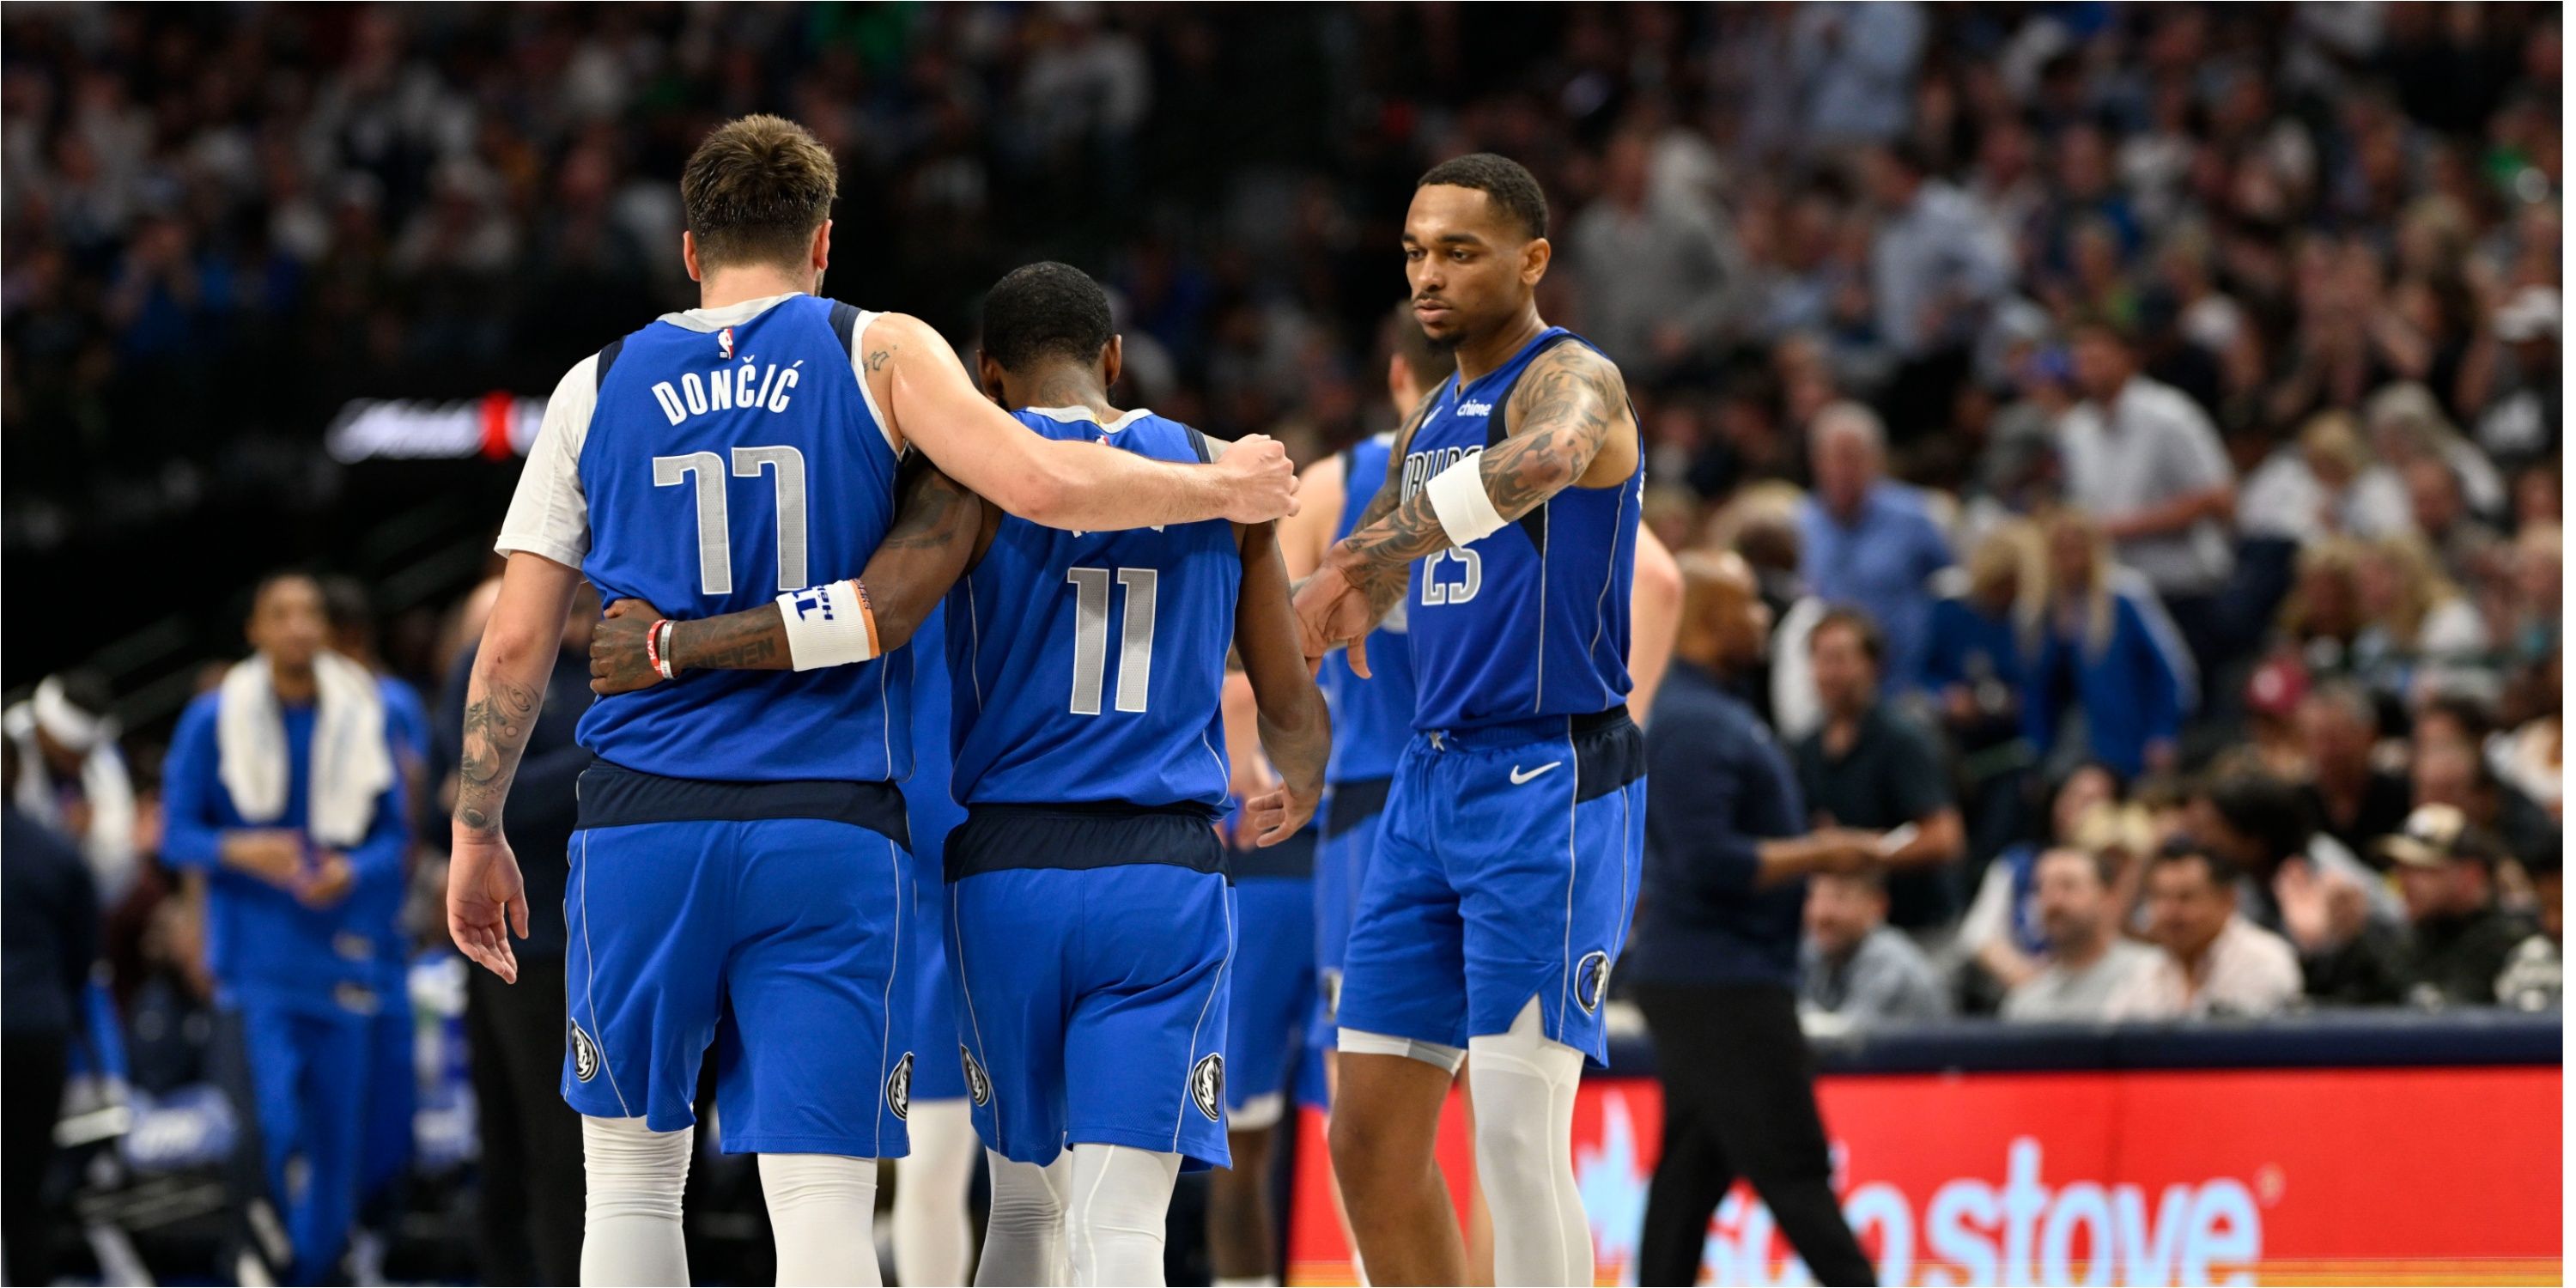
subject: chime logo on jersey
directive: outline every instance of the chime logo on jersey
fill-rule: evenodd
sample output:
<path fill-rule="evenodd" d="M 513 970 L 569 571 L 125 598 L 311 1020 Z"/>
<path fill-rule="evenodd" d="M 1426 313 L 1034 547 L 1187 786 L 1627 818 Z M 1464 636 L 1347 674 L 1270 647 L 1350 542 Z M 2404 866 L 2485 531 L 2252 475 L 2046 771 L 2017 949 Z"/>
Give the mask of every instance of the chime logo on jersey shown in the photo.
<path fill-rule="evenodd" d="M 1198 1109 L 1211 1121 L 1222 1121 L 1224 1072 L 1222 1054 L 1210 1053 L 1195 1064 L 1190 1076 L 1190 1094 Z"/>
<path fill-rule="evenodd" d="M 959 1048 L 963 1072 L 972 1103 L 979 1107 L 988 1104 L 993 1093 L 989 1078 L 968 1047 L 962 1044 Z"/>
<path fill-rule="evenodd" d="M 1604 951 L 1594 951 L 1581 958 L 1576 969 L 1576 993 L 1578 1002 L 1587 1014 L 1596 1012 L 1606 993 L 1607 978 L 1610 968 L 1610 959 Z"/>
<path fill-rule="evenodd" d="M 906 1052 L 888 1076 L 885 1087 L 886 1103 L 891 1112 L 900 1120 L 908 1120 L 909 1098 L 914 1060 L 913 1052 Z"/>
<path fill-rule="evenodd" d="M 568 1022 L 569 1043 L 573 1061 L 573 1071 L 577 1082 L 588 1083 L 597 1074 L 599 1066 L 599 1053 L 594 1043 L 577 1023 Z"/>
<path fill-rule="evenodd" d="M 732 328 L 727 327 L 720 330 L 717 337 L 719 344 L 721 357 L 725 360 L 730 360 L 734 353 L 734 337 Z"/>

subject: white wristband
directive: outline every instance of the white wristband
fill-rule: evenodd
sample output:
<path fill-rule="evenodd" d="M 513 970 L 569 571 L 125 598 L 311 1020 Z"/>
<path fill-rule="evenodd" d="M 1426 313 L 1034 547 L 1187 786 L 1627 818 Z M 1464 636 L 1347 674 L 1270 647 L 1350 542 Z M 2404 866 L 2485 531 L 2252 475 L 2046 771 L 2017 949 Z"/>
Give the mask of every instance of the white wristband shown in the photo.
<path fill-rule="evenodd" d="M 1480 476 L 1480 451 L 1470 453 L 1438 474 L 1423 489 L 1442 527 L 1455 546 L 1465 546 L 1504 527 L 1507 521 L 1496 510 Z"/>
<path fill-rule="evenodd" d="M 788 592 L 778 596 L 792 667 L 800 671 L 864 662 L 879 656 L 878 635 L 865 588 L 855 578 Z"/>

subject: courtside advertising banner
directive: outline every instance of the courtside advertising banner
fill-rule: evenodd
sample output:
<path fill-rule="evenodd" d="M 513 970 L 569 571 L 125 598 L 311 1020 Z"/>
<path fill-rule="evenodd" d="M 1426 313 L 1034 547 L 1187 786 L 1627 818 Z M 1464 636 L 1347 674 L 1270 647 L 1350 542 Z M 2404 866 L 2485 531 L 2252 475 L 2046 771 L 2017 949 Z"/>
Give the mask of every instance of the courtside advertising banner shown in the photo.
<path fill-rule="evenodd" d="M 2561 1274 L 2561 1069 L 2520 1067 L 1846 1075 L 1822 1078 L 1819 1088 L 1846 1214 L 1889 1285 L 2558 1283 Z M 1576 1170 L 1594 1231 L 1597 1283 L 1634 1283 L 1634 1253 L 1661 1130 L 1660 1088 L 1650 1078 L 1594 1077 L 1583 1084 L 1574 1125 Z M 1303 1114 L 1290 1238 L 1292 1283 L 1355 1283 L 1330 1199 L 1320 1114 Z M 1747 1185 L 1738 1184 L 1711 1224 L 1703 1281 L 1747 1285 L 1811 1284 Z M 1454 1099 L 1442 1128 L 1441 1161 L 1461 1197 L 1469 1167 L 1464 1119 Z"/>

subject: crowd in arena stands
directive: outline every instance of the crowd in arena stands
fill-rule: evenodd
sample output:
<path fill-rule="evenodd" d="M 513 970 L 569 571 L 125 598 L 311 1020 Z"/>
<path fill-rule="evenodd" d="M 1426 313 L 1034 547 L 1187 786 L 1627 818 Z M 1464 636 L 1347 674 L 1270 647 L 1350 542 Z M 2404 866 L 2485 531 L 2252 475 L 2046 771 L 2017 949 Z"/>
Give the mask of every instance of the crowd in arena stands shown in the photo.
<path fill-rule="evenodd" d="M 1225 435 L 1272 432 L 1308 461 L 1385 422 L 1370 388 L 1412 179 L 1438 158 L 1485 147 L 1527 162 L 1548 188 L 1557 253 L 1540 302 L 1622 364 L 1648 446 L 1647 520 L 1673 550 L 1740 553 L 1777 625 L 1742 690 L 1779 738 L 1814 824 L 1890 835 L 1878 858 L 1812 882 L 1798 995 L 1814 1023 L 1868 1024 L 1994 1014 L 2009 1022 L 2262 1016 L 2304 1006 L 2558 1007 L 2562 933 L 2561 13 L 2528 5 L 1937 6 L 1905 3 L 1598 7 L 775 6 L 52 8 L 8 15 L 0 69 L 0 399 L 9 428 L 12 557 L 33 515 L 264 435 L 308 443 L 343 397 L 543 389 L 573 356 L 688 297 L 677 254 L 679 157 L 709 124 L 760 107 L 809 124 L 842 160 L 832 291 L 927 316 L 968 345 L 975 291 L 1008 264 L 1049 254 L 1085 265 L 1116 290 L 1134 400 Z M 78 962 L 103 951 L 138 1081 L 196 1076 L 172 1047 L 227 984 L 206 951 L 212 907 L 161 759 L 171 731 L 116 731 L 106 684 L 67 673 L 9 710 L 9 1066 L 87 1023 Z M 391 954 L 441 943 L 437 825 L 418 828 Z M 435 651 L 393 660 L 415 690 L 436 693 L 474 637 L 488 583 L 459 605 Z M 385 789 L 434 821 L 449 702 Z M 104 919 L 21 935 L 21 914 L 82 890 Z"/>

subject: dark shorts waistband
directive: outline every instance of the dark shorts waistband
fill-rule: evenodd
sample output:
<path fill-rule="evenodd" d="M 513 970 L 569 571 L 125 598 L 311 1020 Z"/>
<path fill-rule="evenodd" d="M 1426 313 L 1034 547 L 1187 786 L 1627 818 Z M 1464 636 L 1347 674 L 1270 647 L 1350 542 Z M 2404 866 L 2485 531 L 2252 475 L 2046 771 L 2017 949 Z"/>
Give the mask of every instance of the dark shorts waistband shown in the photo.
<path fill-rule="evenodd" d="M 1202 806 L 1148 807 L 1110 803 L 1057 805 L 983 804 L 968 807 L 966 818 L 947 838 L 943 860 L 944 878 L 952 883 L 978 873 L 1016 869 L 1085 870 L 1144 863 L 1169 865 L 1231 876 L 1227 851 L 1216 833 L 1217 813 Z"/>
<path fill-rule="evenodd" d="M 1494 750 L 1529 747 L 1532 755 L 1543 755 L 1550 747 L 1568 747 L 1575 763 L 1577 803 L 1611 794 L 1645 777 L 1645 748 L 1642 733 L 1623 707 L 1606 712 L 1424 734 L 1417 746 L 1428 745 L 1434 757 L 1447 750 Z"/>
<path fill-rule="evenodd" d="M 1325 801 L 1322 835 L 1325 840 L 1334 839 L 1383 812 L 1393 779 L 1389 776 L 1331 784 Z"/>
<path fill-rule="evenodd" d="M 584 770 L 577 781 L 578 827 L 590 829 L 658 823 L 739 822 L 794 818 L 839 822 L 874 830 L 910 850 L 908 819 L 900 791 L 890 782 L 814 780 L 739 782 L 666 777 L 630 770 L 601 760 Z"/>
<path fill-rule="evenodd" d="M 1228 857 L 1230 872 L 1234 878 L 1310 879 L 1314 876 L 1316 850 L 1319 837 L 1319 830 L 1311 825 L 1275 845 L 1265 848 L 1237 848 Z"/>

